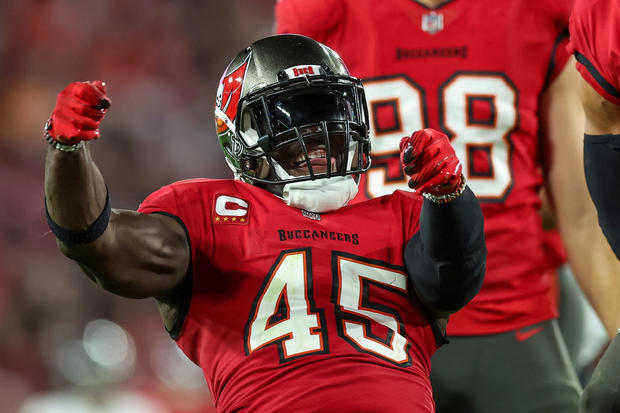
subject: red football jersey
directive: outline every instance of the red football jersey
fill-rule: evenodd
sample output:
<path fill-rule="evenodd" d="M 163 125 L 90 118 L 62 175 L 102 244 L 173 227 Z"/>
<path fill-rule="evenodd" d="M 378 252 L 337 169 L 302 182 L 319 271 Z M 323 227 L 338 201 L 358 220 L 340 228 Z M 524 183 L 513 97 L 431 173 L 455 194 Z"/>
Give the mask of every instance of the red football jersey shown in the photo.
<path fill-rule="evenodd" d="M 539 166 L 539 96 L 565 65 L 570 55 L 565 48 L 570 2 L 553 0 L 451 0 L 432 10 L 413 0 L 378 1 L 368 0 L 280 0 L 276 7 L 277 31 L 304 34 L 329 46 L 341 55 L 353 75 L 362 79 L 365 87 L 371 121 L 373 164 L 361 182 L 361 197 L 376 197 L 407 186 L 398 161 L 399 139 L 427 126 L 444 131 L 449 137 L 461 162 L 470 187 L 481 201 L 488 249 L 486 278 L 481 291 L 465 308 L 452 316 L 448 328 L 449 335 L 476 335 L 507 331 L 555 317 L 557 312 L 550 298 L 548 271 L 554 263 L 545 257 L 544 234 L 539 213 L 540 201 L 538 193 L 543 181 Z"/>
<path fill-rule="evenodd" d="M 616 0 L 577 0 L 570 21 L 570 37 L 569 52 L 575 53 L 578 61 L 577 68 L 588 83 L 603 97 L 613 103 L 620 104 L 620 2 Z"/>
<path fill-rule="evenodd" d="M 411 295 L 403 255 L 405 245 L 418 229 L 421 198 L 413 194 L 400 192 L 319 215 L 292 208 L 268 191 L 238 181 L 202 179 L 175 183 L 152 194 L 141 204 L 139 211 L 144 213 L 161 212 L 179 217 L 186 227 L 191 247 L 192 299 L 177 341 L 178 345 L 204 372 L 218 411 L 283 412 L 365 411 L 432 412 L 434 407 L 429 379 L 430 357 L 437 347 L 432 328 L 420 303 Z"/>

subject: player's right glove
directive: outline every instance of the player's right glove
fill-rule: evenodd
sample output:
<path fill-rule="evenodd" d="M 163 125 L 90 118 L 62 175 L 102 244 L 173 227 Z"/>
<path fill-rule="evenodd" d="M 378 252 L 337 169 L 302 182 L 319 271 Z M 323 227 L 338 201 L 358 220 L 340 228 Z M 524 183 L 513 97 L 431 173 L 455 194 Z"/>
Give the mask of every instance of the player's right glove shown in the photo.
<path fill-rule="evenodd" d="M 58 94 L 56 104 L 51 116 L 45 126 L 46 139 L 57 149 L 66 150 L 67 145 L 75 145 L 81 142 L 96 139 L 100 136 L 99 127 L 107 109 L 112 102 L 106 95 L 106 86 L 104 82 L 98 80 L 90 82 L 72 82 Z"/>
<path fill-rule="evenodd" d="M 448 138 L 444 133 L 429 128 L 415 132 L 409 137 L 403 137 L 400 143 L 401 163 L 405 173 L 411 177 L 407 185 L 426 198 L 439 203 L 447 202 L 459 196 L 465 185 L 465 179 L 462 173 L 462 166 L 451 145 Z"/>

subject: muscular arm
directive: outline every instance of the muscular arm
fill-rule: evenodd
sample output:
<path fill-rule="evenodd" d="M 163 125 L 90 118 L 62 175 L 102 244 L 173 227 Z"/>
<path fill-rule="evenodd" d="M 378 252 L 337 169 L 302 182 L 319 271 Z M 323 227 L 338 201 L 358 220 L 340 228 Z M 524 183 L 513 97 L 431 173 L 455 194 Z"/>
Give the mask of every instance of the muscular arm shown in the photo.
<path fill-rule="evenodd" d="M 407 245 L 405 252 L 405 262 L 417 295 L 434 316 L 438 318 L 446 318 L 467 304 L 479 291 L 484 279 L 486 264 L 486 249 L 483 216 L 477 199 L 470 189 L 466 188 L 460 197 L 445 204 L 435 204 L 427 200 L 424 201 L 420 217 L 420 229 Z"/>
<path fill-rule="evenodd" d="M 48 149 L 45 168 L 45 187 L 46 205 L 53 232 L 57 235 L 59 247 L 64 254 L 77 262 L 89 277 L 104 288 L 119 295 L 136 298 L 155 297 L 167 322 L 174 318 L 173 309 L 179 304 L 178 297 L 173 294 L 180 285 L 189 266 L 189 248 L 183 226 L 172 218 L 161 215 L 144 215 L 133 211 L 121 210 L 111 210 L 109 221 L 98 217 L 107 217 L 106 198 L 107 190 L 102 176 L 95 164 L 85 142 L 99 137 L 99 126 L 110 104 L 104 81 L 72 82 L 58 94 L 56 104 L 46 128 L 46 138 L 51 145 Z"/>
<path fill-rule="evenodd" d="M 542 130 L 547 140 L 549 151 L 545 168 L 548 190 L 556 217 L 558 227 L 568 254 L 569 262 L 581 287 L 600 317 L 612 337 L 620 323 L 620 303 L 617 299 L 617 293 L 620 289 L 620 265 L 610 248 L 598 225 L 596 211 L 588 193 L 583 172 L 583 127 L 584 117 L 580 107 L 578 90 L 575 86 L 579 81 L 579 76 L 575 68 L 574 59 L 571 59 L 558 77 L 550 86 L 541 99 L 541 108 Z"/>
<path fill-rule="evenodd" d="M 167 297 L 179 285 L 187 271 L 189 260 L 189 250 L 185 234 L 181 225 L 170 217 L 156 214 L 149 215 L 127 210 L 113 209 L 108 226 L 103 234 L 93 242 L 86 244 L 69 244 L 58 241 L 61 251 L 70 258 L 78 262 L 84 270 L 97 284 L 116 294 L 132 298 L 154 297 L 161 301 L 166 301 Z M 96 220 L 103 209 L 106 198 L 106 189 L 103 178 L 95 164 L 86 145 L 76 152 L 66 153 L 50 148 L 46 156 L 45 183 L 46 202 L 50 216 L 60 227 L 74 230 L 83 229 Z"/>
<path fill-rule="evenodd" d="M 433 318 L 445 320 L 452 313 L 460 309 L 476 295 L 480 289 L 485 275 L 486 257 L 483 216 L 478 200 L 465 183 L 461 164 L 446 135 L 434 129 L 425 129 L 414 132 L 411 136 L 402 138 L 400 144 L 402 169 L 409 177 L 408 185 L 425 198 L 420 215 L 420 229 L 406 245 L 404 258 L 415 292 Z"/>

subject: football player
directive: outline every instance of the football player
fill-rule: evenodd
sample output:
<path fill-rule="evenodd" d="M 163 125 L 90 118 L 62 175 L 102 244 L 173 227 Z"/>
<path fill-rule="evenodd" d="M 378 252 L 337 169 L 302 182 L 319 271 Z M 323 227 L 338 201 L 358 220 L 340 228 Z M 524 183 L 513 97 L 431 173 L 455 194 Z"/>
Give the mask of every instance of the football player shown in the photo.
<path fill-rule="evenodd" d="M 98 285 L 123 297 L 155 297 L 166 328 L 179 347 L 203 370 L 218 411 L 293 412 L 434 412 L 429 376 L 431 355 L 444 340 L 446 317 L 470 301 L 483 283 L 486 252 L 482 215 L 477 199 L 465 184 L 461 164 L 445 134 L 427 128 L 401 140 L 402 165 L 414 191 L 401 192 L 348 206 L 357 191 L 357 180 L 371 165 L 365 93 L 358 79 L 351 77 L 337 53 L 304 35 L 280 35 L 256 41 L 233 59 L 220 81 L 215 108 L 216 127 L 222 149 L 237 180 L 196 179 L 173 183 L 149 195 L 136 211 L 111 209 L 105 183 L 85 143 L 100 136 L 99 126 L 110 103 L 103 82 L 74 82 L 61 92 L 45 132 L 50 145 L 46 160 L 45 190 L 49 224 L 63 253 L 75 260 Z"/>
<path fill-rule="evenodd" d="M 620 258 L 620 196 L 617 190 L 620 186 L 620 62 L 618 54 L 620 50 L 620 4 L 614 0 L 583 1 L 577 0 L 570 21 L 570 41 L 568 50 L 574 54 L 577 60 L 576 67 L 581 74 L 580 83 L 581 100 L 585 113 L 584 159 L 585 173 L 590 194 L 597 208 L 599 223 L 617 257 Z M 620 412 L 620 340 L 617 334 L 600 361 L 583 393 L 581 409 L 585 412 Z"/>
<path fill-rule="evenodd" d="M 545 256 L 545 236 L 539 212 L 539 190 L 545 181 L 572 269 L 612 336 L 620 322 L 618 263 L 596 223 L 596 213 L 588 195 L 582 171 L 581 133 L 583 116 L 574 85 L 578 76 L 565 49 L 571 2 L 548 0 L 519 0 L 515 1 L 463 0 L 372 1 L 368 0 L 281 0 L 276 3 L 277 32 L 300 33 L 314 38 L 340 53 L 354 76 L 362 79 L 370 108 L 373 163 L 361 180 L 357 200 L 384 195 L 406 185 L 407 179 L 398 166 L 398 143 L 403 130 L 430 127 L 445 131 L 464 166 L 464 172 L 483 209 L 488 251 L 487 277 L 479 295 L 463 309 L 452 316 L 447 330 L 451 342 L 433 357 L 432 381 L 439 412 L 462 411 L 490 412 L 575 411 L 579 402 L 580 386 L 569 360 L 556 321 L 557 309 L 550 293 L 550 280 L 557 266 Z"/>

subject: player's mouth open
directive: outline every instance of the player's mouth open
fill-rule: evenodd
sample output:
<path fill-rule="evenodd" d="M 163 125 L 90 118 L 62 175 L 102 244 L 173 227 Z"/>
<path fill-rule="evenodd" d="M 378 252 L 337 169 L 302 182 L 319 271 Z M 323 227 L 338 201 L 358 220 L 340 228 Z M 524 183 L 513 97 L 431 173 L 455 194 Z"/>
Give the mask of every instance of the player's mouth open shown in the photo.
<path fill-rule="evenodd" d="M 328 163 L 326 151 L 324 148 L 319 148 L 312 150 L 308 153 L 310 162 L 313 167 L 320 166 L 326 167 L 327 163 Z M 300 154 L 294 161 L 294 165 L 299 168 L 300 167 L 307 167 L 307 162 L 306 158 L 304 154 Z M 333 167 L 335 164 L 335 158 L 331 156 L 331 162 Z"/>
<path fill-rule="evenodd" d="M 336 172 L 336 158 L 332 156 L 328 160 L 325 148 L 321 146 L 322 147 L 308 148 L 308 158 L 314 174 L 326 173 L 328 169 L 329 165 L 331 165 L 331 171 Z M 309 171 L 308 161 L 303 153 L 301 153 L 293 161 L 290 169 L 290 173 L 295 176 L 308 175 Z"/>

